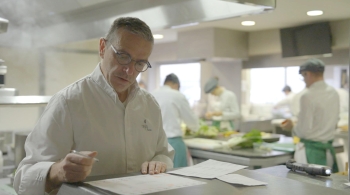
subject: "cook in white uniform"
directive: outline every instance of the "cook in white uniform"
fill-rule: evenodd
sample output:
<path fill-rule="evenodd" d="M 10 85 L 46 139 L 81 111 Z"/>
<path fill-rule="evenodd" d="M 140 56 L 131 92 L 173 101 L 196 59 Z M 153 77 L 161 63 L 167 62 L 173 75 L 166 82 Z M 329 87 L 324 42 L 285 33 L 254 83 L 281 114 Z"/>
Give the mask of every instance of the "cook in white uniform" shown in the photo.
<path fill-rule="evenodd" d="M 221 129 L 235 130 L 234 120 L 240 118 L 240 112 L 236 96 L 233 92 L 225 89 L 225 88 L 218 85 L 218 78 L 210 78 L 207 82 L 204 88 L 205 93 L 209 93 L 218 97 L 212 101 L 209 102 L 208 110 L 205 116 L 208 119 L 213 119 L 213 126 L 216 126 Z"/>
<path fill-rule="evenodd" d="M 187 153 L 186 146 L 183 141 L 182 137 L 181 122 L 183 121 L 190 130 L 197 131 L 199 128 L 199 123 L 198 118 L 194 115 L 186 98 L 183 94 L 178 91 L 180 87 L 180 83 L 178 77 L 174 74 L 169 74 L 166 78 L 163 86 L 153 92 L 152 93 L 157 101 L 161 109 L 163 122 L 163 126 L 168 139 L 169 144 L 174 148 L 175 152 L 174 163 L 174 167 L 182 167 L 187 166 Z"/>
<path fill-rule="evenodd" d="M 100 175 L 139 172 L 153 174 L 165 172 L 167 168 L 172 168 L 173 149 L 168 144 L 163 128 L 160 109 L 155 99 L 146 90 L 140 90 L 136 81 L 138 74 L 151 66 L 147 60 L 151 53 L 153 45 L 153 36 L 148 26 L 142 21 L 136 18 L 120 18 L 115 20 L 106 37 L 100 39 L 99 51 L 102 60 L 91 74 L 81 79 L 60 91 L 52 97 L 45 110 L 32 132 L 28 137 L 25 144 L 26 156 L 19 165 L 14 178 L 14 189 L 20 195 L 43 195 L 57 189 L 64 182 L 76 182 L 84 180 L 88 175 Z M 90 157 L 85 157 L 69 152 L 73 150 L 81 151 Z M 100 161 L 95 164 L 92 157 L 97 157 Z"/>
<path fill-rule="evenodd" d="M 334 149 L 332 145 L 337 124 L 339 117 L 339 96 L 334 88 L 328 85 L 324 82 L 323 73 L 325 68 L 323 61 L 316 59 L 311 59 L 300 66 L 299 72 L 303 77 L 306 84 L 307 90 L 304 91 L 300 98 L 300 110 L 298 116 L 296 125 L 295 126 L 291 120 L 288 120 L 282 124 L 282 128 L 289 130 L 293 129 L 296 135 L 301 138 L 301 142 L 305 145 L 306 158 L 308 163 L 326 165 L 333 167 L 333 172 L 338 172 Z M 327 159 L 327 153 L 329 153 L 328 157 Z"/>
<path fill-rule="evenodd" d="M 286 86 L 281 90 L 285 93 L 286 97 L 277 103 L 274 107 L 276 109 L 280 109 L 285 108 L 287 109 L 284 109 L 283 115 L 288 118 L 292 116 L 293 110 L 293 102 L 295 94 L 296 93 L 293 93 L 290 86 Z"/>

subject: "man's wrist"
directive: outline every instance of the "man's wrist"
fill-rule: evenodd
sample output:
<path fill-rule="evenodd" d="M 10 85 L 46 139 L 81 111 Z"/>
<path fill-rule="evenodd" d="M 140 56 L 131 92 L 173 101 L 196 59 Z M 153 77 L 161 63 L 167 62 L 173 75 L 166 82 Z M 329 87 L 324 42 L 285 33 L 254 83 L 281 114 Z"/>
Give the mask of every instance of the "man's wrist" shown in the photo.
<path fill-rule="evenodd" d="M 45 190 L 46 193 L 49 193 L 54 190 L 58 188 L 62 185 L 62 182 L 59 180 L 58 175 L 58 171 L 56 171 L 58 167 L 57 168 L 58 164 L 56 161 L 50 168 L 48 172 L 46 177 Z"/>

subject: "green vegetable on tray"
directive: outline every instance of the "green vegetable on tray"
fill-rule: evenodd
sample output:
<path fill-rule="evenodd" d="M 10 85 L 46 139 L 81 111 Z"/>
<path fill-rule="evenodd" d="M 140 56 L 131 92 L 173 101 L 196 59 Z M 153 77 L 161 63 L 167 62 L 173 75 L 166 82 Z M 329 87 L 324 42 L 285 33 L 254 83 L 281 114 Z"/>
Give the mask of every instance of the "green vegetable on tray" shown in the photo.
<path fill-rule="evenodd" d="M 213 138 L 217 136 L 219 132 L 219 131 L 215 126 L 201 125 L 201 126 L 197 132 L 197 135 L 195 136 L 204 137 L 208 137 Z"/>
<path fill-rule="evenodd" d="M 253 147 L 253 143 L 259 143 L 263 142 L 261 135 L 261 132 L 258 130 L 251 130 L 251 131 L 247 133 L 242 136 L 235 136 L 227 141 L 224 145 L 228 147 L 233 149 L 236 148 L 251 148 Z"/>
<path fill-rule="evenodd" d="M 259 143 L 263 142 L 261 134 L 262 133 L 258 130 L 252 130 L 249 132 L 244 135 L 243 134 L 243 139 L 245 139 L 245 141 L 238 144 L 238 146 L 242 147 L 243 148 L 251 148 L 253 147 L 253 143 Z"/>

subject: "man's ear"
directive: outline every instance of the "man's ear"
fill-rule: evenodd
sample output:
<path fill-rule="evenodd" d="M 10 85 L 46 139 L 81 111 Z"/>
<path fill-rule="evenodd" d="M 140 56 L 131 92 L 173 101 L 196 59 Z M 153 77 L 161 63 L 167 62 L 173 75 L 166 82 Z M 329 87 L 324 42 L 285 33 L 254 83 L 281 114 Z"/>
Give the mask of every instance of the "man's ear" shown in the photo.
<path fill-rule="evenodd" d="M 106 47 L 106 40 L 104 38 L 100 38 L 99 47 L 99 55 L 103 60 L 104 56 L 104 55 Z"/>

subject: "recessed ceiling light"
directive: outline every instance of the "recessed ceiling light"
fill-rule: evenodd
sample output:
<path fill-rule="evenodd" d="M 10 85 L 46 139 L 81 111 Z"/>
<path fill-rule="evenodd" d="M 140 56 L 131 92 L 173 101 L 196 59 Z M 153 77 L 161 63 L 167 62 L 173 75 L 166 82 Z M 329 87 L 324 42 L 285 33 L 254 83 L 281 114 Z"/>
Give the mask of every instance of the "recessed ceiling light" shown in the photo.
<path fill-rule="evenodd" d="M 323 14 L 323 11 L 321 10 L 311 10 L 313 11 L 308 11 L 307 14 L 309 16 L 318 16 Z"/>
<path fill-rule="evenodd" d="M 155 34 L 153 35 L 154 39 L 163 39 L 164 36 L 161 34 Z"/>
<path fill-rule="evenodd" d="M 240 25 L 247 26 L 251 26 L 255 25 L 255 21 L 244 21 L 240 23 L 242 24 Z"/>

